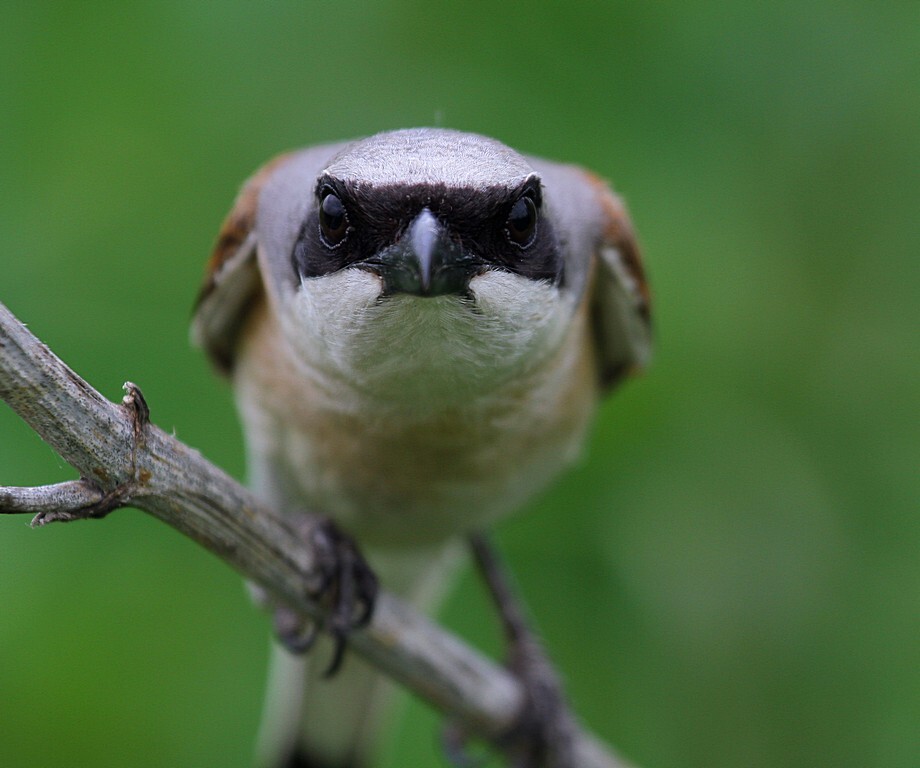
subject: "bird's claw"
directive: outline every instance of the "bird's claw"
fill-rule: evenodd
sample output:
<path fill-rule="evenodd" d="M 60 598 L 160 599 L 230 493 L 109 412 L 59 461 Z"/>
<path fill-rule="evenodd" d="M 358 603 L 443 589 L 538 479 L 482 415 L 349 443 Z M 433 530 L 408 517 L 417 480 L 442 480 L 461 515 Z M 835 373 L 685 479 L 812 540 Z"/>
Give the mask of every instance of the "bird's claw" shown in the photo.
<path fill-rule="evenodd" d="M 282 606 L 274 607 L 274 629 L 279 642 L 293 654 L 304 654 L 312 648 L 320 630 L 325 630 L 331 635 L 334 643 L 332 658 L 324 674 L 329 677 L 335 674 L 341 666 L 348 636 L 351 632 L 364 626 L 371 620 L 378 591 L 377 578 L 361 554 L 353 539 L 343 532 L 327 517 L 311 525 L 306 535 L 309 543 L 316 555 L 321 576 L 320 586 L 310 593 L 326 610 L 325 619 L 321 621 L 312 620 L 289 608 Z"/>
<path fill-rule="evenodd" d="M 524 643 L 512 645 L 506 666 L 517 678 L 523 687 L 525 695 L 524 705 L 513 726 L 493 743 L 513 768 L 577 768 L 574 751 L 575 726 L 559 682 L 541 647 L 532 645 L 529 638 Z M 445 756 L 453 768 L 477 768 L 486 762 L 486 757 L 470 752 L 471 735 L 456 722 L 448 721 L 442 732 L 442 744 Z"/>
<path fill-rule="evenodd" d="M 324 580 L 315 597 L 329 609 L 322 628 L 332 635 L 335 645 L 332 659 L 325 673 L 327 677 L 334 675 L 341 666 L 347 638 L 352 631 L 367 625 L 372 617 L 378 591 L 378 580 L 352 538 L 343 532 L 327 517 L 311 529 L 311 541 L 317 553 Z"/>
<path fill-rule="evenodd" d="M 523 705 L 513 726 L 503 735 L 494 741 L 512 768 L 578 768 L 574 746 L 576 726 L 566 701 L 562 685 L 536 633 L 527 622 L 522 606 L 496 553 L 483 534 L 473 534 L 470 539 L 475 560 L 499 611 L 506 640 L 507 655 L 506 666 L 519 681 L 524 693 Z M 444 744 L 448 759 L 459 768 L 469 768 L 480 763 L 468 753 L 469 735 L 459 726 L 451 723 L 445 732 Z"/>
<path fill-rule="evenodd" d="M 508 667 L 517 677 L 525 691 L 524 706 L 514 726 L 499 740 L 499 747 L 506 754 L 513 768 L 577 768 L 574 752 L 574 738 L 576 727 L 562 689 L 562 685 L 545 652 L 534 634 L 511 644 Z"/>

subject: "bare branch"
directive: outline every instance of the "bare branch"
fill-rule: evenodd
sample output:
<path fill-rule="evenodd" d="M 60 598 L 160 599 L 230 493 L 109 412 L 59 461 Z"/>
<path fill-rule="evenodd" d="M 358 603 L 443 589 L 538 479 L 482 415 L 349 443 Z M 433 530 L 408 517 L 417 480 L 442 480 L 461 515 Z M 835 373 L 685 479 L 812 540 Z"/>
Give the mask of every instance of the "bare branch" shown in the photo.
<path fill-rule="evenodd" d="M 0 487 L 0 514 L 31 514 L 35 516 L 32 522 L 33 528 L 50 522 L 65 521 L 85 518 L 85 511 L 99 504 L 106 495 L 97 488 L 84 480 L 77 480 L 51 485 L 29 488 Z"/>
<path fill-rule="evenodd" d="M 33 513 L 33 524 L 103 516 L 115 508 L 131 505 L 147 512 L 190 537 L 293 608 L 315 618 L 324 612 L 312 597 L 320 587 L 323 575 L 316 557 L 287 520 L 264 506 L 246 489 L 198 453 L 150 423 L 148 407 L 136 386 L 127 383 L 123 404 L 111 403 L 71 370 L 0 303 L 0 396 L 81 474 L 81 480 L 36 488 L 0 488 L 0 513 Z M 349 635 L 349 646 L 393 678 L 470 731 L 494 742 L 513 725 L 523 702 L 523 693 L 515 678 L 392 596 L 381 594 L 370 626 Z M 580 731 L 575 739 L 579 766 L 586 768 L 628 768 L 626 764 L 590 735 Z"/>

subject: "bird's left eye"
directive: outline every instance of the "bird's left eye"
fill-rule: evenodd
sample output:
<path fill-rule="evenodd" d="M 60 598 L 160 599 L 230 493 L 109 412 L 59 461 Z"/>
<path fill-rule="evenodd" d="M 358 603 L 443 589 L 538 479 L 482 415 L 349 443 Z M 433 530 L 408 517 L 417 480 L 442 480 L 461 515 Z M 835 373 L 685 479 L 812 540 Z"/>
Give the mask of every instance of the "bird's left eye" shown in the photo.
<path fill-rule="evenodd" d="M 505 226 L 505 233 L 512 242 L 520 247 L 525 248 L 532 244 L 536 234 L 537 216 L 536 204 L 530 195 L 523 195 L 513 204 Z"/>

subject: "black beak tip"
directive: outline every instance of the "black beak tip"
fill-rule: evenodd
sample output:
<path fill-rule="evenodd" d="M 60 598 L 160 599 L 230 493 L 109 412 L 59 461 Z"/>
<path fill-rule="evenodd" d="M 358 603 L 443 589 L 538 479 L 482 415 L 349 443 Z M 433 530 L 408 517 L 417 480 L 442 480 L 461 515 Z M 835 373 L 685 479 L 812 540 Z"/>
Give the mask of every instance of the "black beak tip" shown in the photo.
<path fill-rule="evenodd" d="M 390 295 L 399 293 L 423 297 L 436 297 L 446 295 L 464 295 L 468 293 L 469 284 L 472 274 L 464 269 L 458 269 L 438 270 L 430 276 L 421 275 L 416 271 L 385 266 L 380 272 L 384 282 L 384 293 Z"/>

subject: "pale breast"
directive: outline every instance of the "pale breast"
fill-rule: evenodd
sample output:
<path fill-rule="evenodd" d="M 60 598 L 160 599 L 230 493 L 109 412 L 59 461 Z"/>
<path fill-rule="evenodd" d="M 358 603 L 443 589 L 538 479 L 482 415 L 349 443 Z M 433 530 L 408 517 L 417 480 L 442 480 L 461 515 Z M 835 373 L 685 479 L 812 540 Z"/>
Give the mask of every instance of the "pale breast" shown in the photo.
<path fill-rule="evenodd" d="M 435 413 L 419 416 L 410 409 L 384 410 L 372 398 L 349 389 L 347 381 L 334 383 L 314 377 L 291 357 L 265 304 L 253 311 L 242 341 L 234 382 L 247 436 L 251 478 L 260 493 L 283 508 L 316 510 L 328 514 L 363 541 L 390 546 L 440 540 L 515 511 L 577 457 L 597 395 L 596 374 L 583 312 L 575 318 L 564 344 L 541 367 L 524 377 Z"/>

